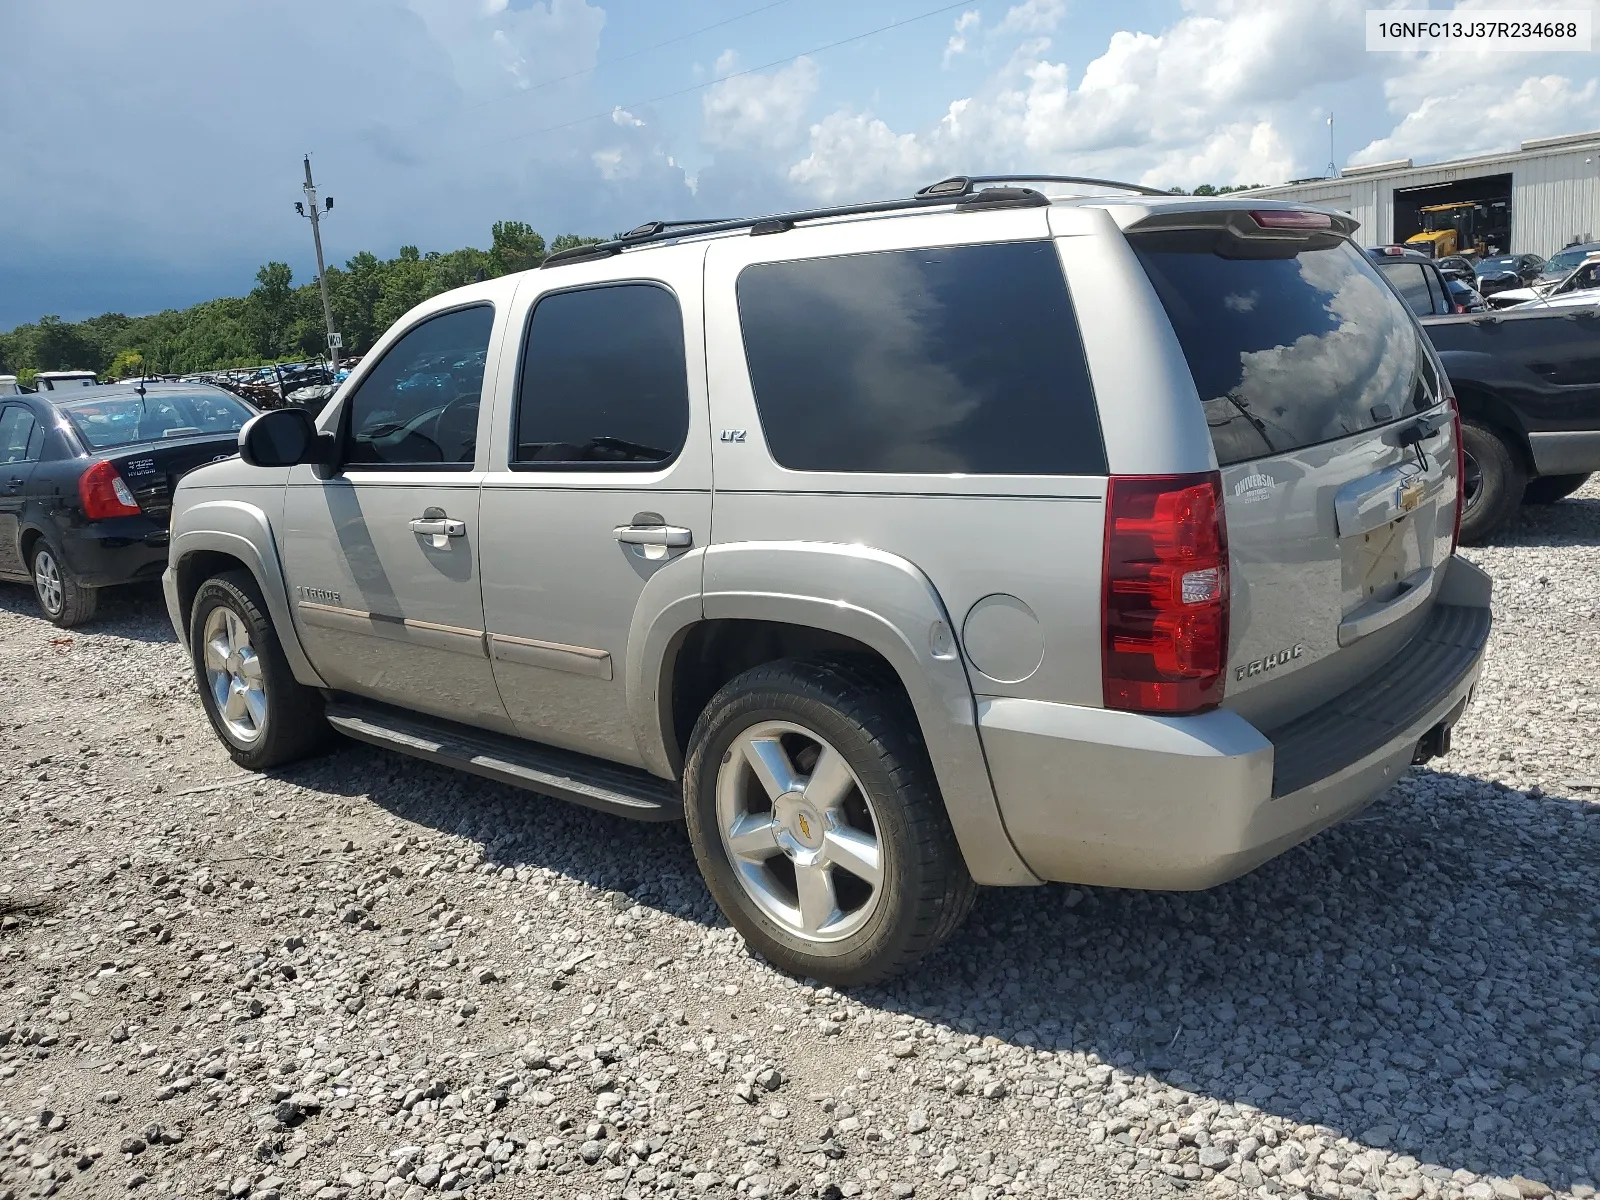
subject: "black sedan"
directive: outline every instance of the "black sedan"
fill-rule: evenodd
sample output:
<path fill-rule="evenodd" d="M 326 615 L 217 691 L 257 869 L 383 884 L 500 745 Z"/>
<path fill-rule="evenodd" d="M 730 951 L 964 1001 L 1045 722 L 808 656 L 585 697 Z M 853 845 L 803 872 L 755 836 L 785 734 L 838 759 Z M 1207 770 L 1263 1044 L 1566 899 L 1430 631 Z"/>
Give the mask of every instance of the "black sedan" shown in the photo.
<path fill-rule="evenodd" d="M 1476 265 L 1477 287 L 1485 297 L 1502 291 L 1527 287 L 1542 274 L 1547 264 L 1539 255 L 1527 253 L 1512 255 L 1500 255 L 1481 259 Z"/>
<path fill-rule="evenodd" d="M 63 628 L 86 620 L 95 612 L 98 588 L 159 578 L 167 562 L 170 500 L 176 481 L 190 469 L 237 453 L 237 431 L 256 411 L 231 394 L 213 386 L 152 382 L 62 393 L 0 397 L 0 580 L 31 582 L 44 614 Z"/>

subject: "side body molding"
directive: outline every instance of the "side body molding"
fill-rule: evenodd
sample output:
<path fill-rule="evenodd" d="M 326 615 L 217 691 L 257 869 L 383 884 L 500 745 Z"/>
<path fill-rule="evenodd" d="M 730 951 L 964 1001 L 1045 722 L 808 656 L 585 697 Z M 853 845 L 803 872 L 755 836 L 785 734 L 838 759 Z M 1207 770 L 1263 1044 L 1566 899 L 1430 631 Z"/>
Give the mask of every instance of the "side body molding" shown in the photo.
<path fill-rule="evenodd" d="M 868 546 L 798 542 L 745 542 L 711 546 L 705 553 L 703 612 L 706 619 L 745 619 L 775 621 L 830 631 L 856 640 L 881 653 L 902 680 L 915 710 L 958 842 L 975 881 L 990 885 L 1032 885 L 1041 882 L 1027 867 L 1006 833 L 978 734 L 974 694 L 956 645 L 950 616 L 928 578 L 909 561 Z M 681 633 L 664 629 L 650 638 L 656 679 L 661 677 L 660 664 Z M 655 695 L 648 697 L 651 722 L 661 728 Z"/>
<path fill-rule="evenodd" d="M 186 612 L 182 610 L 175 575 L 183 562 L 199 552 L 216 552 L 238 559 L 251 571 L 267 604 L 268 613 L 295 679 L 309 687 L 327 687 L 310 662 L 301 646 L 288 595 L 285 575 L 267 515 L 260 507 L 245 501 L 221 498 L 195 502 L 175 514 L 168 568 L 162 579 L 170 617 L 181 644 L 187 644 Z M 273 493 L 282 496 L 280 486 Z"/>

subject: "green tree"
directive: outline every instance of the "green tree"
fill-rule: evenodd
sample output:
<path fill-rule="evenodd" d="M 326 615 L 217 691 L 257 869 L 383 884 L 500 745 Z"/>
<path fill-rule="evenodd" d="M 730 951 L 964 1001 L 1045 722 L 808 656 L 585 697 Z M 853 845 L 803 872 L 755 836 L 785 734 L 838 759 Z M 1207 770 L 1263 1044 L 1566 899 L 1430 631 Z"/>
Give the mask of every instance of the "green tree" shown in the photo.
<path fill-rule="evenodd" d="M 124 348 L 116 353 L 105 373 L 110 380 L 114 380 L 136 376 L 143 376 L 148 368 L 141 351 L 133 348 Z"/>
<path fill-rule="evenodd" d="M 294 300 L 291 269 L 286 263 L 272 261 L 260 268 L 256 276 L 259 285 L 249 293 L 257 349 L 265 358 L 273 358 L 281 354 L 288 328 L 293 316 Z"/>
<path fill-rule="evenodd" d="M 78 325 L 64 322 L 56 315 L 41 317 L 35 328 L 33 340 L 32 365 L 40 370 L 99 369 L 103 364 L 99 349 Z"/>
<path fill-rule="evenodd" d="M 489 253 L 493 260 L 496 275 L 509 274 L 537 267 L 544 259 L 546 252 L 544 239 L 532 226 L 520 221 L 498 221 L 492 227 L 492 247 Z"/>

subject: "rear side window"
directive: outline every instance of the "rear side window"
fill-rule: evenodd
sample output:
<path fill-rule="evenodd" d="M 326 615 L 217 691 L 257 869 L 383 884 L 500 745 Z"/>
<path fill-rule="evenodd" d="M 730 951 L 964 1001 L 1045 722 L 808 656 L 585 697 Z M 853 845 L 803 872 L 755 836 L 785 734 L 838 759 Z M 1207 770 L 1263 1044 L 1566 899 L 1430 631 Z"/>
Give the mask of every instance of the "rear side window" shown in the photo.
<path fill-rule="evenodd" d="M 1412 316 L 1362 252 L 1344 240 L 1325 239 L 1289 245 L 1245 243 L 1207 231 L 1138 234 L 1130 239 L 1173 325 L 1203 404 L 1219 461 L 1223 465 L 1286 453 L 1370 429 L 1434 404 L 1434 392 L 1424 384 L 1424 356 Z M 1427 284 L 1413 264 L 1426 312 Z"/>
<path fill-rule="evenodd" d="M 1433 311 L 1426 269 L 1415 263 L 1382 264 L 1379 269 L 1397 289 L 1412 311 L 1420 315 L 1431 315 Z"/>
<path fill-rule="evenodd" d="M 751 265 L 738 278 L 737 296 L 747 360 L 763 431 L 776 462 L 790 470 L 838 472 L 1105 475 L 1106 461 L 1092 389 L 1072 306 L 1055 249 L 1049 242 L 1022 242 L 868 254 Z"/>
<path fill-rule="evenodd" d="M 540 299 L 528 324 L 516 418 L 513 464 L 541 468 L 651 468 L 677 457 L 687 438 L 689 411 L 683 317 L 675 294 L 653 284 L 623 284 L 555 294 Z"/>
<path fill-rule="evenodd" d="M 0 465 L 35 460 L 38 456 L 35 447 L 35 420 L 30 412 L 19 405 L 0 407 Z"/>

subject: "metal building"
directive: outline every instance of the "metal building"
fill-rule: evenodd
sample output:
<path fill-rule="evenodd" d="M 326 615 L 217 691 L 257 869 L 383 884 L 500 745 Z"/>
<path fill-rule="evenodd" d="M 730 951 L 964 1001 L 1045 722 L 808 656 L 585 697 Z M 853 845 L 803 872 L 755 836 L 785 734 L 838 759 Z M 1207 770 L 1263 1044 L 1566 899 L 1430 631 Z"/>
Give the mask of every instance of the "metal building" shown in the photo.
<path fill-rule="evenodd" d="M 1473 206 L 1479 219 L 1478 230 L 1488 252 L 1552 254 L 1567 244 L 1600 239 L 1600 131 L 1524 141 L 1518 151 L 1439 162 L 1418 167 L 1406 159 L 1343 169 L 1337 178 L 1305 180 L 1251 191 L 1251 195 L 1326 205 L 1348 213 L 1362 225 L 1356 239 L 1367 245 L 1398 243 L 1423 230 L 1430 216 L 1423 210 L 1444 205 Z"/>

